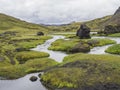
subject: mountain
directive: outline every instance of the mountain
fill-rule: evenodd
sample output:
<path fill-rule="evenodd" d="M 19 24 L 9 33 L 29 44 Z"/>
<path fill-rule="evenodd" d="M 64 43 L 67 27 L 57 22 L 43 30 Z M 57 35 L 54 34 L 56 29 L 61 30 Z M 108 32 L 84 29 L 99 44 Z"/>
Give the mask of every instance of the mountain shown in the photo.
<path fill-rule="evenodd" d="M 0 13 L 0 31 L 10 30 L 15 31 L 13 30 L 19 31 L 32 30 L 48 31 L 49 29 L 46 27 L 42 25 L 30 23 L 19 19 L 15 18 L 11 16 Z"/>
<path fill-rule="evenodd" d="M 69 24 L 62 25 L 58 26 L 55 25 L 51 26 L 46 26 L 49 28 L 54 30 L 55 31 L 77 31 L 75 30 L 79 29 L 80 25 L 83 23 L 84 23 L 91 28 L 92 31 L 97 31 L 97 30 L 102 28 L 105 22 L 107 22 L 112 16 L 113 15 L 108 15 L 110 16 L 107 16 L 100 18 L 89 21 L 83 22 L 73 22 Z"/>
<path fill-rule="evenodd" d="M 109 24 L 116 25 L 120 25 L 120 7 L 119 7 L 112 17 L 111 16 L 110 20 L 109 20 L 105 23 L 108 25 Z"/>
<path fill-rule="evenodd" d="M 104 29 L 105 26 L 110 25 L 120 25 L 120 7 L 119 7 L 116 12 L 112 15 L 107 16 L 100 18 L 88 21 L 84 22 L 74 22 L 67 25 L 62 25 L 58 26 L 54 25 L 52 26 L 48 26 L 48 28 L 53 29 L 55 31 L 67 31 L 72 32 L 70 31 L 75 31 L 79 28 L 82 23 L 84 23 L 91 28 L 92 31 L 97 31 L 103 29 Z"/>

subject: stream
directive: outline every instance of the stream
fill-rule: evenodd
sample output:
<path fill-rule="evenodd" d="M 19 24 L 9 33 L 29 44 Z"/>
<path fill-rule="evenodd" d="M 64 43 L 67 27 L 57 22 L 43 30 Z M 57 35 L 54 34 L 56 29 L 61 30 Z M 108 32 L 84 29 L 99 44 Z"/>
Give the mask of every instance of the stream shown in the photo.
<path fill-rule="evenodd" d="M 21 78 L 14 80 L 0 80 L 0 90 L 49 90 L 45 88 L 41 83 L 39 79 L 35 82 L 32 82 L 28 79 L 32 76 L 37 76 L 37 78 L 39 73 L 32 73 L 34 74 L 29 74 Z M 50 58 L 51 58 L 57 61 L 58 62 L 62 62 L 63 59 L 66 55 L 67 57 L 67 54 L 63 52 L 57 51 L 48 50 L 48 47 L 50 47 L 51 43 L 57 40 L 58 39 L 65 39 L 65 37 L 63 36 L 53 36 L 53 38 L 49 40 L 47 40 L 44 44 L 40 45 L 39 45 L 35 48 L 34 48 L 30 50 L 39 51 L 46 52 L 50 54 Z M 112 45 L 107 45 L 105 46 L 99 47 L 95 47 L 92 49 L 91 50 L 89 53 L 90 54 L 106 54 L 104 51 L 110 46 Z M 116 41 L 118 45 L 119 42 L 120 44 L 120 38 L 104 37 L 91 37 L 94 38 L 108 38 Z"/>

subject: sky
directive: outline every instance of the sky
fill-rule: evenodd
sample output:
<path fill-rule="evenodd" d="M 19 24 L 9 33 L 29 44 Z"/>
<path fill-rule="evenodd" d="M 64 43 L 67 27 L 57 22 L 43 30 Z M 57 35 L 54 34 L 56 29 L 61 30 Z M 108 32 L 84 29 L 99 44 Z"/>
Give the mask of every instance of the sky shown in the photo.
<path fill-rule="evenodd" d="M 0 0 L 0 13 L 2 13 L 13 16 L 15 17 L 29 22 L 45 24 L 64 24 L 69 23 L 75 21 L 86 21 L 91 20 L 97 18 L 103 17 L 104 16 L 113 14 L 120 5 L 120 0 Z"/>

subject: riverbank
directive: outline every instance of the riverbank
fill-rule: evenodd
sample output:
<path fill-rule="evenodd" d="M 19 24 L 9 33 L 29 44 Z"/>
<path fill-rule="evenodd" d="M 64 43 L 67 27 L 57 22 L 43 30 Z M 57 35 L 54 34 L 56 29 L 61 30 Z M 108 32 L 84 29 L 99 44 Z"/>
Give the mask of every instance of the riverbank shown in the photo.
<path fill-rule="evenodd" d="M 78 88 L 82 87 L 77 84 L 85 85 L 83 84 L 87 85 L 84 88 L 90 85 L 92 87 L 96 87 L 94 83 L 98 84 L 98 86 L 101 86 L 96 82 L 100 82 L 104 83 L 100 85 L 107 84 L 109 88 L 109 86 L 107 82 L 106 83 L 102 82 L 103 80 L 104 79 L 112 82 L 113 78 L 115 78 L 115 82 L 113 83 L 112 84 L 115 84 L 117 87 L 116 83 L 119 84 L 116 78 L 119 78 L 118 73 L 120 72 L 116 72 L 120 69 L 118 67 L 120 64 L 118 60 L 120 57 L 108 55 L 109 56 L 103 55 L 97 55 L 99 56 L 92 54 L 82 54 L 78 53 L 78 54 L 69 55 L 65 53 L 60 51 L 56 51 L 48 50 L 52 43 L 59 39 L 64 39 L 66 40 L 63 42 L 68 43 L 69 41 L 69 39 L 65 39 L 66 38 L 63 36 L 55 36 L 51 39 L 47 40 L 44 44 L 40 45 L 39 44 L 36 48 L 30 49 L 38 52 L 48 52 L 44 55 L 48 57 L 48 53 L 50 55 L 49 58 L 39 58 L 36 53 L 35 55 L 36 59 L 35 60 L 33 56 L 28 50 L 28 54 L 24 53 L 24 52 L 19 55 L 20 56 L 25 56 L 21 58 L 24 60 L 25 58 L 25 63 L 21 65 L 17 65 L 11 66 L 7 68 L 7 67 L 2 68 L 0 71 L 4 73 L 0 73 L 2 77 L 3 76 L 7 75 L 10 77 L 6 77 L 10 79 L 18 78 L 20 79 L 16 79 L 16 81 L 23 78 L 20 78 L 21 77 L 25 76 L 26 74 L 36 72 L 45 71 L 45 74 L 44 74 L 40 77 L 43 84 L 44 85 L 48 87 L 49 85 L 50 87 L 48 88 L 52 88 L 52 90 L 59 88 L 62 88 L 67 87 L 64 89 L 68 90 L 67 89 L 69 90 L 73 88 L 77 90 Z M 116 42 L 119 43 L 119 38 L 109 38 L 112 39 L 109 44 L 112 44 Z M 85 75 L 87 75 L 87 79 L 89 81 L 82 83 L 85 79 L 86 77 L 82 77 Z M 104 38 L 99 40 L 101 40 L 101 42 L 106 43 L 106 42 L 102 40 L 105 40 L 105 37 L 100 37 L 98 38 Z M 29 55 L 33 57 L 33 58 L 28 60 L 26 60 L 26 58 L 28 59 L 30 57 L 27 57 Z M 89 76 L 90 74 L 90 72 L 95 72 L 90 76 Z M 95 49 L 94 53 L 98 51 L 98 49 Z M 98 80 L 97 76 L 98 76 L 101 75 L 101 76 Z M 105 54 L 103 53 L 97 52 L 99 53 L 97 54 Z M 110 73 L 109 74 L 109 69 L 112 73 L 112 74 Z M 107 77 L 108 74 L 112 75 Z M 48 90 L 44 88 L 43 88 L 43 90 Z M 65 56 L 63 63 L 62 61 Z M 77 78 L 83 78 L 81 79 L 77 80 L 79 79 Z M 26 90 L 26 88 L 22 89 L 25 90 Z M 99 37 L 95 37 L 93 38 L 97 38 Z M 93 52 L 92 50 L 89 52 Z M 75 41 L 79 42 L 78 40 Z M 38 84 L 42 85 L 41 83 Z M 108 47 L 110 46 L 108 45 L 107 45 Z M 19 77 L 17 76 L 18 74 L 19 76 Z M 35 88 L 34 88 L 34 89 L 38 90 Z M 90 39 L 93 40 L 95 39 Z M 105 45 L 107 44 L 102 44 Z M 101 49 L 101 44 L 100 47 Z M 48 59 L 51 58 L 53 59 Z M 103 45 L 102 47 L 104 47 Z M 95 48 L 97 47 L 93 47 Z M 41 53 L 37 53 L 39 54 Z M 67 57 L 65 57 L 66 55 Z M 34 75 L 33 73 L 32 75 Z M 116 76 L 114 75 L 116 74 Z M 29 79 L 28 77 L 27 79 Z M 3 80 L 2 82 L 4 82 Z M 109 84 L 111 85 L 111 83 Z M 41 87 L 40 89 L 42 89 Z M 116 41 L 113 41 L 114 40 Z M 3 72 L 4 71 L 6 72 Z M 14 72 L 11 72 L 12 71 Z M 114 73 L 115 71 L 115 74 Z"/>

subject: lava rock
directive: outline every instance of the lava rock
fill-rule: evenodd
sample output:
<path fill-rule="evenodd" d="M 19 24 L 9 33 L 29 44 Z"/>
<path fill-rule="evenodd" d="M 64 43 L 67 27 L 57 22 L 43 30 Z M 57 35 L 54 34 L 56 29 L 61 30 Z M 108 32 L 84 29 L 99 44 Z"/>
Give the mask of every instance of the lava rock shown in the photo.
<path fill-rule="evenodd" d="M 78 36 L 82 39 L 91 38 L 90 35 L 90 28 L 84 24 L 81 25 L 79 30 L 77 30 L 76 36 Z"/>
<path fill-rule="evenodd" d="M 37 81 L 38 78 L 36 76 L 32 76 L 31 78 L 30 76 L 30 79 L 32 82 Z"/>
<path fill-rule="evenodd" d="M 85 53 L 90 51 L 90 46 L 87 44 L 80 42 L 80 43 L 74 46 L 69 52 L 74 53 L 81 52 Z"/>
<path fill-rule="evenodd" d="M 93 46 L 95 46 L 99 44 L 99 41 L 97 40 L 90 40 L 86 43 L 88 43 L 88 45 Z"/>
<path fill-rule="evenodd" d="M 45 34 L 42 32 L 38 32 L 37 35 L 39 36 L 43 36 Z"/>

